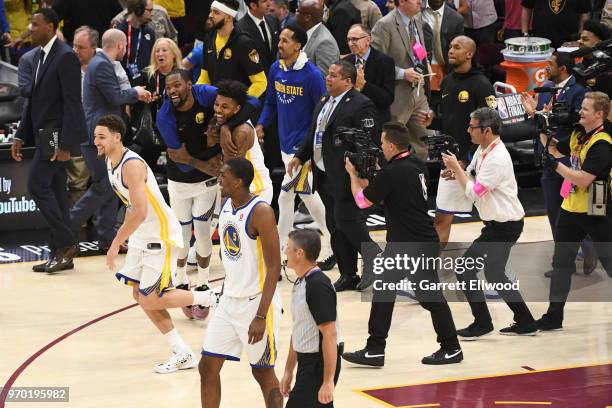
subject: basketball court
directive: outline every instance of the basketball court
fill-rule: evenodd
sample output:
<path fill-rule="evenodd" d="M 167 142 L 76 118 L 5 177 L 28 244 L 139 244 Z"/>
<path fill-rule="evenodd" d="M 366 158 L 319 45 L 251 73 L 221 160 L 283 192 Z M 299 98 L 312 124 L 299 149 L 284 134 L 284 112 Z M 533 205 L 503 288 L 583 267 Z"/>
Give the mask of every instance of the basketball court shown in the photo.
<path fill-rule="evenodd" d="M 32 262 L 0 264 L 0 387 L 0 407 L 170 407 L 198 407 L 200 402 L 199 376 L 196 368 L 166 375 L 154 374 L 154 365 L 167 359 L 170 351 L 166 343 L 133 300 L 130 289 L 119 283 L 105 266 L 104 257 L 96 256 L 75 259 L 75 270 L 49 275 L 31 272 Z M 384 368 L 362 368 L 344 362 L 335 397 L 335 407 L 439 407 L 444 408 L 531 407 L 604 408 L 612 406 L 612 303 L 602 302 L 569 302 L 566 308 L 563 332 L 539 333 L 536 337 L 509 337 L 493 334 L 474 342 L 462 342 L 465 359 L 459 364 L 444 366 L 423 366 L 420 359 L 438 349 L 428 313 L 416 304 L 405 302 L 397 303 L 388 343 Z M 546 217 L 528 217 L 519 245 L 513 250 L 512 267 L 529 276 L 529 283 L 547 289 L 548 281 L 541 275 L 549 266 L 543 258 L 531 259 L 521 255 L 531 245 L 550 245 L 550 230 Z M 222 374 L 222 407 L 264 407 L 260 391 L 251 376 L 248 363 L 244 357 L 242 362 L 226 362 Z M 356 292 L 338 293 L 341 338 L 349 351 L 363 348 L 367 335 L 367 320 L 370 305 Z M 6 401 L 10 387 L 69 387 L 69 402 L 39 403 Z M 612 294 L 612 282 L 600 266 L 591 276 L 575 275 L 571 299 L 580 295 L 602 300 L 601 292 Z M 282 376 L 290 335 L 291 320 L 289 306 L 292 284 L 285 279 L 279 285 L 285 309 L 280 331 L 277 376 Z M 170 312 L 182 336 L 197 353 L 200 349 L 208 321 L 188 321 L 178 309 Z M 482 223 L 464 223 L 453 226 L 451 241 L 468 242 L 476 237 Z M 496 330 L 512 322 L 511 312 L 502 301 L 489 301 Z M 467 303 L 452 302 L 450 306 L 457 326 L 464 327 L 473 320 Z M 222 283 L 223 269 L 218 258 L 213 256 L 211 275 L 215 286 Z M 546 302 L 528 302 L 536 319 L 546 310 Z M 384 231 L 372 232 L 374 239 L 384 241 Z M 332 281 L 337 278 L 338 270 L 330 271 Z"/>

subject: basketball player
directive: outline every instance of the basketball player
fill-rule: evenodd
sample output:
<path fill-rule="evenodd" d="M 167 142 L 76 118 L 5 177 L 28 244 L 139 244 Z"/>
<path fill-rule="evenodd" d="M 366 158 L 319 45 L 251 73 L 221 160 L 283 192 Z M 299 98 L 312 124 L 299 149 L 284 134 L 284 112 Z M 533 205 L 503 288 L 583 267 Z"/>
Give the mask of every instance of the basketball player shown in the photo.
<path fill-rule="evenodd" d="M 221 195 L 228 198 L 222 206 L 219 219 L 219 228 L 222 259 L 226 274 L 221 297 L 216 311 L 209 323 L 206 331 L 199 368 L 200 374 L 202 407 L 219 408 L 221 396 L 220 371 L 226 360 L 239 361 L 244 346 L 254 375 L 261 388 L 266 408 L 282 408 L 283 401 L 278 380 L 273 369 L 277 356 L 276 339 L 281 313 L 280 298 L 275 291 L 280 273 L 280 247 L 275 215 L 272 209 L 263 198 L 252 194 L 249 189 L 254 179 L 254 167 L 246 158 L 238 157 L 226 161 L 219 176 Z"/>
<path fill-rule="evenodd" d="M 268 169 L 265 165 L 263 152 L 257 139 L 255 129 L 249 120 L 233 128 L 232 123 L 228 123 L 232 132 L 232 141 L 236 146 L 238 151 L 235 156 L 244 157 L 253 165 L 254 171 L 254 177 L 250 189 L 251 193 L 260 196 L 266 203 L 271 204 L 273 196 L 273 188 Z M 216 126 L 222 126 L 239 113 L 247 101 L 247 87 L 239 81 L 226 80 L 220 82 L 217 86 L 217 96 L 214 107 L 216 122 Z M 224 151 L 224 157 L 233 157 L 229 153 Z"/>
<path fill-rule="evenodd" d="M 105 157 L 110 184 L 124 204 L 128 207 L 123 225 L 119 229 L 108 251 L 106 262 L 111 271 L 115 269 L 115 262 L 121 244 L 129 238 L 128 251 L 123 268 L 115 274 L 117 279 L 133 287 L 133 296 L 154 324 L 167 339 L 172 349 L 172 355 L 167 361 L 154 367 L 156 373 L 170 373 L 182 369 L 192 368 L 197 363 L 194 354 L 176 330 L 166 309 L 193 305 L 212 306 L 214 296 L 211 291 L 190 292 L 186 290 L 174 289 L 177 250 L 182 244 L 181 226 L 166 203 L 162 196 L 153 173 L 141 157 L 123 146 L 122 141 L 126 128 L 121 118 L 114 115 L 107 115 L 100 118 L 94 132 L 99 157 Z"/>

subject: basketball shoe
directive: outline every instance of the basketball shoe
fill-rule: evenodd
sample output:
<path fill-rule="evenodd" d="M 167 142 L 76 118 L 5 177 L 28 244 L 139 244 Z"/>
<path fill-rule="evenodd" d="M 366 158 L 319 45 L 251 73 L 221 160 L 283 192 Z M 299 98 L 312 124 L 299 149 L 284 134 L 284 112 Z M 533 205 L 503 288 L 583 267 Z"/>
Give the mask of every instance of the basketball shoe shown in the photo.
<path fill-rule="evenodd" d="M 155 372 L 161 374 L 166 374 L 176 372 L 179 370 L 188 369 L 195 367 L 198 363 L 195 356 L 191 350 L 186 350 L 180 351 L 175 349 L 169 359 L 165 362 L 159 364 L 155 366 Z"/>

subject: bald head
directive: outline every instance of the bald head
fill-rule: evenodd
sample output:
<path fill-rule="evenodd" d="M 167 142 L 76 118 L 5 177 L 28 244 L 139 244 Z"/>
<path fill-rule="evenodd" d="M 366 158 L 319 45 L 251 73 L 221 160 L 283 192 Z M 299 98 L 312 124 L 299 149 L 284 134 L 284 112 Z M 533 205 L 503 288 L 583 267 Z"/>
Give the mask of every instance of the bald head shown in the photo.
<path fill-rule="evenodd" d="M 118 43 L 122 43 L 127 41 L 125 34 L 121 31 L 115 28 L 111 28 L 104 32 L 102 39 L 102 48 L 114 48 Z"/>
<path fill-rule="evenodd" d="M 476 51 L 476 44 L 470 37 L 462 35 L 456 37 L 453 41 L 455 41 L 459 42 L 466 51 L 472 53 L 472 56 Z"/>
<path fill-rule="evenodd" d="M 448 63 L 455 66 L 455 72 L 464 73 L 470 71 L 472 67 L 472 60 L 476 51 L 476 44 L 472 39 L 466 36 L 456 36 L 451 42 L 449 46 L 448 57 L 447 59 Z"/>

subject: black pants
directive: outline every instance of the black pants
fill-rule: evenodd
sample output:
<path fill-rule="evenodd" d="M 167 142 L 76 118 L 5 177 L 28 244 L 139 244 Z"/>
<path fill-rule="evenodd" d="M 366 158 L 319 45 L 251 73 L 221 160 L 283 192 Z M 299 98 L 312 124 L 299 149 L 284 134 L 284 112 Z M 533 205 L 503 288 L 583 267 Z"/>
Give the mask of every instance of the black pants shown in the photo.
<path fill-rule="evenodd" d="M 505 222 L 486 221 L 480 235 L 467 250 L 463 256 L 465 258 L 482 258 L 484 262 L 484 275 L 489 283 L 510 283 L 505 273 L 505 268 L 511 249 L 522 233 L 524 222 L 522 220 Z M 479 326 L 487 327 L 492 325 L 492 319 L 487 306 L 485 296 L 482 290 L 470 290 L 470 281 L 477 281 L 477 270 L 473 269 L 462 274 L 457 274 L 458 281 L 463 281 L 466 285 L 464 293 L 470 305 L 475 321 Z M 513 312 L 515 322 L 521 325 L 533 323 L 534 319 L 518 290 L 498 290 L 499 294 Z"/>
<path fill-rule="evenodd" d="M 497 28 L 496 22 L 489 25 L 477 29 L 469 28 L 465 28 L 465 34 L 473 40 L 479 46 L 487 44 L 494 44 L 496 40 Z"/>
<path fill-rule="evenodd" d="M 316 408 L 320 407 L 333 408 L 333 402 L 326 404 L 322 404 L 318 402 L 318 393 L 323 381 L 323 357 L 322 353 L 297 353 L 298 363 L 295 383 L 285 407 L 286 408 Z M 341 367 L 341 361 L 340 357 L 343 351 L 339 345 L 336 364 L 336 369 L 334 377 L 334 384 L 337 384 Z"/>
<path fill-rule="evenodd" d="M 414 291 L 417 299 L 422 307 L 430 312 L 432 321 L 437 337 L 437 341 L 443 350 L 455 350 L 459 348 L 455 326 L 450 309 L 443 295 L 442 291 L 422 290 L 419 284 L 422 280 L 437 284 L 439 280 L 435 268 L 418 269 L 414 274 L 395 270 L 385 271 L 375 279 L 384 282 L 398 282 L 407 277 L 414 285 Z M 396 296 L 396 291 L 378 290 L 375 285 L 374 289 L 368 326 L 369 336 L 366 348 L 374 352 L 384 353 L 386 341 L 391 324 Z M 415 252 L 418 256 L 422 254 L 428 257 L 439 257 L 439 247 L 437 243 L 432 243 Z M 388 249 L 392 246 L 389 243 L 383 257 L 394 257 L 398 251 Z"/>
<path fill-rule="evenodd" d="M 546 315 L 557 323 L 561 323 L 563 319 L 563 311 L 571 286 L 571 278 L 576 269 L 575 259 L 580 243 L 587 234 L 591 236 L 597 255 L 608 275 L 612 278 L 612 205 L 608 205 L 608 216 L 590 216 L 586 214 L 572 213 L 562 209 L 557 220 L 557 233 L 553 258 L 553 273 L 551 278 L 550 297 L 550 304 Z"/>
<path fill-rule="evenodd" d="M 357 272 L 357 254 L 361 252 L 362 243 L 374 243 L 370 237 L 366 226 L 364 216 L 352 198 L 338 199 L 337 193 L 331 190 L 326 173 L 320 173 L 317 182 L 317 189 L 325 206 L 326 214 L 326 224 L 331 236 L 331 244 L 332 250 L 337 260 L 339 270 L 342 275 L 354 276 Z"/>
<path fill-rule="evenodd" d="M 52 254 L 57 250 L 70 246 L 75 244 L 75 240 L 72 232 L 70 228 L 69 207 L 69 200 L 67 190 L 66 162 L 40 160 L 40 149 L 37 148 L 34 155 L 30 169 L 28 181 L 28 189 L 45 219 L 49 225 L 50 229 L 50 239 L 49 248 Z"/>

